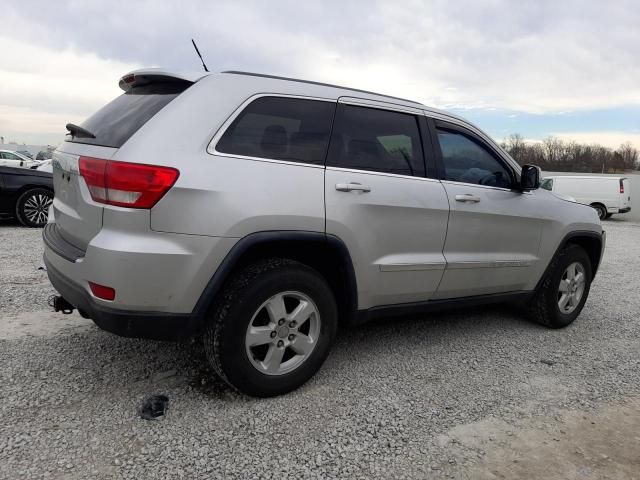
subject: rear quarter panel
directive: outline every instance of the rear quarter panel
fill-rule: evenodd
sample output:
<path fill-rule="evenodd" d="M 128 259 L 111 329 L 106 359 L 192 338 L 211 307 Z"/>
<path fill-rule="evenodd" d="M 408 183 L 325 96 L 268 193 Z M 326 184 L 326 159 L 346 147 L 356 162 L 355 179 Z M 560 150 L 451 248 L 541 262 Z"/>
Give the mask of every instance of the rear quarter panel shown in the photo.
<path fill-rule="evenodd" d="M 262 79 L 258 84 L 254 78 L 228 75 L 213 75 L 203 79 L 188 89 L 148 122 L 113 156 L 114 160 L 173 166 L 181 171 L 176 183 L 151 211 L 151 229 L 158 231 L 212 236 L 241 237 L 257 231 L 278 229 L 289 230 L 324 231 L 324 168 L 317 166 L 238 158 L 207 153 L 207 147 L 216 133 L 245 100 L 258 93 L 285 93 L 295 95 L 315 96 L 301 87 L 274 83 L 272 92 L 268 90 L 269 83 Z"/>

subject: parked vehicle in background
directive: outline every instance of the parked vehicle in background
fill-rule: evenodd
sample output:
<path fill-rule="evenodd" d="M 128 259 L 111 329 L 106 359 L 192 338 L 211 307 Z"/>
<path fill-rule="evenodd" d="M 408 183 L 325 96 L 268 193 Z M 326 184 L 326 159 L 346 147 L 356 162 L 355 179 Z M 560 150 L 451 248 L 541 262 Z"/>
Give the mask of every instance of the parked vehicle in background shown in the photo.
<path fill-rule="evenodd" d="M 20 153 L 15 151 L 5 150 L 0 150 L 0 166 L 16 167 L 31 168 L 35 166 L 39 165 L 40 162 L 27 157 Z"/>
<path fill-rule="evenodd" d="M 46 152 L 45 150 L 38 152 L 38 154 L 36 156 L 36 160 L 50 160 L 52 157 L 52 151 L 46 150 Z"/>
<path fill-rule="evenodd" d="M 182 74 L 150 68 L 125 75 L 119 83 L 124 92 L 80 125 L 68 124 L 69 136 L 53 155 L 55 195 L 50 222 L 43 233 L 47 274 L 60 295 L 54 305 L 65 310 L 73 306 L 103 329 L 123 336 L 173 339 L 201 335 L 210 364 L 220 377 L 245 394 L 266 396 L 282 394 L 300 386 L 316 372 L 327 357 L 339 324 L 356 324 L 378 316 L 417 313 L 454 306 L 517 300 L 534 320 L 555 329 L 571 324 L 582 311 L 605 244 L 605 235 L 594 210 L 539 189 L 539 168 L 528 165 L 521 167 L 480 129 L 458 117 L 409 100 L 313 82 L 240 72 Z"/>
<path fill-rule="evenodd" d="M 630 183 L 627 177 L 605 176 L 568 176 L 553 176 L 545 177 L 541 183 L 541 188 L 551 191 L 557 194 L 572 197 L 576 202 L 592 206 L 597 212 L 600 219 L 610 218 L 614 214 L 621 214 L 631 211 L 631 200 Z"/>
<path fill-rule="evenodd" d="M 15 152 L 21 155 L 30 159 L 33 159 L 33 156 L 30 152 L 26 150 L 18 150 Z"/>
<path fill-rule="evenodd" d="M 49 160 L 42 160 L 38 166 L 36 168 L 37 170 L 46 172 L 51 173 L 53 172 L 52 159 L 47 159 Z"/>
<path fill-rule="evenodd" d="M 12 167 L 0 166 L 0 218 L 16 218 L 24 225 L 30 227 L 42 227 L 47 223 L 48 211 L 53 199 L 53 179 L 51 173 L 43 172 L 37 170 L 18 167 Z"/>

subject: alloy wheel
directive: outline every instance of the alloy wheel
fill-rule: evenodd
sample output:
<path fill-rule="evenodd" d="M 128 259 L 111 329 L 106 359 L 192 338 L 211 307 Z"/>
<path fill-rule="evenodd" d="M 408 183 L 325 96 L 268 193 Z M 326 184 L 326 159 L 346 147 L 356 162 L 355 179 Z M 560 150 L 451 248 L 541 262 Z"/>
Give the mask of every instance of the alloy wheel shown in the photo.
<path fill-rule="evenodd" d="M 27 198 L 23 208 L 24 216 L 31 222 L 38 225 L 43 225 L 47 222 L 48 214 L 48 210 L 53 200 L 51 196 L 41 193 L 37 193 Z"/>
<path fill-rule="evenodd" d="M 565 270 L 562 276 L 559 284 L 557 297 L 558 301 L 558 306 L 562 314 L 571 314 L 579 305 L 585 290 L 586 282 L 585 268 L 580 262 L 572 262 Z"/>
<path fill-rule="evenodd" d="M 276 294 L 263 303 L 254 314 L 247 329 L 245 337 L 246 352 L 252 365 L 260 372 L 269 375 L 284 375 L 298 368 L 302 363 L 308 359 L 317 344 L 320 332 L 321 320 L 318 308 L 310 297 L 303 293 L 295 291 L 287 291 Z"/>

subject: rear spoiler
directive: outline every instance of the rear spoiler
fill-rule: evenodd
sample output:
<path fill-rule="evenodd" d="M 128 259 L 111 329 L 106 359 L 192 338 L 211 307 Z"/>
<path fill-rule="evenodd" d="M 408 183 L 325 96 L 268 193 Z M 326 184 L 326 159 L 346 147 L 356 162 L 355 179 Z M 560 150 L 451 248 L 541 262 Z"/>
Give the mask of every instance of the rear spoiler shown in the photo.
<path fill-rule="evenodd" d="M 122 76 L 119 82 L 119 87 L 126 92 L 136 86 L 146 85 L 158 82 L 183 82 L 194 83 L 209 74 L 205 72 L 174 72 L 157 68 L 146 68 L 132 71 Z"/>

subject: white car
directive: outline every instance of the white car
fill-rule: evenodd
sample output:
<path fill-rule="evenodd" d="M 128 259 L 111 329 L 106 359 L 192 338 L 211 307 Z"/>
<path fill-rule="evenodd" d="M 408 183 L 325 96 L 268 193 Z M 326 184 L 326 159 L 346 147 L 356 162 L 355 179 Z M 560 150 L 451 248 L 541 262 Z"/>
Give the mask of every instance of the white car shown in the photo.
<path fill-rule="evenodd" d="M 41 161 L 34 160 L 27 157 L 15 151 L 5 150 L 0 150 L 0 166 L 18 167 L 29 168 L 35 167 L 39 165 Z"/>
<path fill-rule="evenodd" d="M 624 213 L 631 211 L 631 200 L 629 180 L 625 177 L 609 176 L 552 176 L 543 178 L 540 187 L 561 196 L 574 198 L 576 202 L 592 206 L 597 212 L 600 219 L 608 218 L 612 215 Z"/>
<path fill-rule="evenodd" d="M 53 173 L 52 159 L 48 159 L 40 161 L 40 164 L 35 168 L 40 171 L 44 171 L 49 173 Z"/>

